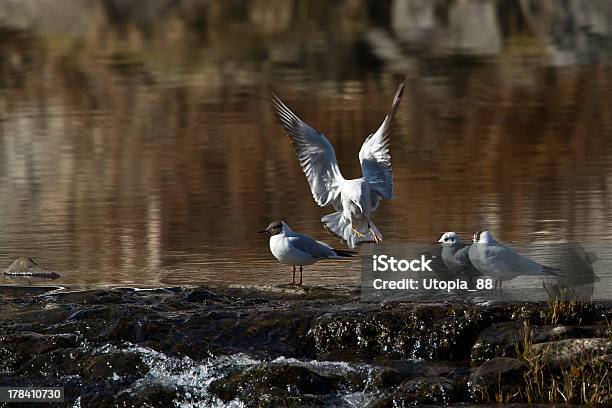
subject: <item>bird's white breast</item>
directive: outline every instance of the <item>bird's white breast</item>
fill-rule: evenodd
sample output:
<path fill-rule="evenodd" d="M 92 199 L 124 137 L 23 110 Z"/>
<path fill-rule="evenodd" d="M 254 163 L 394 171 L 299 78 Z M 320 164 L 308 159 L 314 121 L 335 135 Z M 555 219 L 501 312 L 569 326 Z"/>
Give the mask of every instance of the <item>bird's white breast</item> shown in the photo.
<path fill-rule="evenodd" d="M 371 212 L 370 191 L 367 182 L 362 178 L 359 179 L 347 180 L 342 184 L 341 192 L 344 216 L 348 219 L 355 220 L 363 219 L 364 217 L 369 218 Z M 354 203 L 359 203 L 361 207 L 360 208 Z"/>
<path fill-rule="evenodd" d="M 269 242 L 271 253 L 282 263 L 290 265 L 296 265 L 300 266 L 313 264 L 317 261 L 307 253 L 299 250 L 292 246 L 284 233 L 280 233 L 271 237 Z"/>

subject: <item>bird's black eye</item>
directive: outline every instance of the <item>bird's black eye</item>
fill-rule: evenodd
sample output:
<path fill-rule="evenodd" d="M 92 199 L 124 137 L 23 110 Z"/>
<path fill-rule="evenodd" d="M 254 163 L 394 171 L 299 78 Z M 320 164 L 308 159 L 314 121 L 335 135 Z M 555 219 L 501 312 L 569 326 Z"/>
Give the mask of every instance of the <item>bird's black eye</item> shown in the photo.
<path fill-rule="evenodd" d="M 448 241 L 450 238 L 449 239 L 448 237 L 444 239 L 444 241 Z"/>

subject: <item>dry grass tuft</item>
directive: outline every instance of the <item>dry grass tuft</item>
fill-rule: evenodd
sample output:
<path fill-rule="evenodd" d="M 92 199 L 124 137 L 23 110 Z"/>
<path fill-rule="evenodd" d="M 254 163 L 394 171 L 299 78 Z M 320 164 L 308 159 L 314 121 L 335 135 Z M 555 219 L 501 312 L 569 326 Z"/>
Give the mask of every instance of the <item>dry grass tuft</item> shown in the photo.
<path fill-rule="evenodd" d="M 516 342 L 517 356 L 528 364 L 528 371 L 524 374 L 525 385 L 523 398 L 530 403 L 567 403 L 591 406 L 612 406 L 612 379 L 609 370 L 610 363 L 599 357 L 593 355 L 586 349 L 567 366 L 551 367 L 547 364 L 545 357 L 550 349 L 546 348 L 542 349 L 536 353 L 533 348 L 533 331 L 528 321 L 524 321 L 521 336 Z M 558 316 L 566 311 L 572 311 L 575 305 L 560 304 L 555 306 L 556 302 L 551 305 L 557 308 L 552 310 L 552 316 Z"/>

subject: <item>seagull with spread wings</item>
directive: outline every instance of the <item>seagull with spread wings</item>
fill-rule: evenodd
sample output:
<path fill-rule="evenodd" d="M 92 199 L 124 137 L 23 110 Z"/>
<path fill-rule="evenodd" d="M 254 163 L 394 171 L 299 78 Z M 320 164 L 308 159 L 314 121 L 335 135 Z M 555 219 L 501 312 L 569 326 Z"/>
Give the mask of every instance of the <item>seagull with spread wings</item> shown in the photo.
<path fill-rule="evenodd" d="M 389 148 L 390 124 L 399 104 L 405 84 L 405 81 L 398 88 L 390 109 L 383 122 L 376 132 L 368 136 L 360 149 L 359 156 L 362 172 L 362 178 L 348 180 L 343 177 L 340 171 L 333 146 L 324 135 L 304 122 L 287 107 L 276 95 L 272 94 L 272 103 L 281 124 L 290 137 L 301 166 L 309 183 L 314 198 L 319 206 L 333 205 L 336 212 L 320 218 L 326 228 L 345 240 L 350 248 L 354 248 L 357 244 L 364 242 L 380 243 L 383 236 L 371 220 L 373 211 L 377 208 L 381 199 L 391 200 L 392 196 L 392 171 Z"/>

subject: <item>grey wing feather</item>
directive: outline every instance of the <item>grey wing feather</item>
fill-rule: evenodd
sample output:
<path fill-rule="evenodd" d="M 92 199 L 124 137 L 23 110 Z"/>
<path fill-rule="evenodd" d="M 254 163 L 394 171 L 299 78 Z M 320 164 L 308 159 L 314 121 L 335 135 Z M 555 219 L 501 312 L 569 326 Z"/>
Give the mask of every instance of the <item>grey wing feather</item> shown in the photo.
<path fill-rule="evenodd" d="M 389 138 L 391 121 L 395 113 L 400 102 L 405 83 L 404 81 L 397 90 L 391 107 L 383 122 L 377 131 L 369 136 L 365 141 L 360 149 L 359 156 L 364 179 L 368 181 L 371 190 L 385 199 L 391 199 L 393 194 L 392 189 L 392 172 L 391 159 L 389 149 Z"/>
<path fill-rule="evenodd" d="M 497 246 L 487 246 L 484 250 L 483 256 L 480 260 L 480 264 L 485 267 L 487 271 L 491 271 L 495 273 L 501 273 L 512 274 L 515 272 L 512 267 L 509 263 L 509 259 L 504 252 L 504 249 Z"/>
<path fill-rule="evenodd" d="M 317 241 L 311 237 L 303 234 L 295 233 L 294 236 L 289 237 L 290 244 L 301 251 L 309 254 L 315 259 L 322 259 L 327 258 L 335 254 L 332 248 Z"/>
<path fill-rule="evenodd" d="M 313 197 L 319 206 L 325 206 L 334 200 L 339 192 L 338 187 L 344 180 L 338 166 L 334 148 L 325 136 L 305 123 L 286 106 L 279 98 L 272 94 L 272 103 L 281 125 L 290 137 L 299 161 L 309 183 Z"/>
<path fill-rule="evenodd" d="M 500 244 L 498 245 L 490 246 L 486 248 L 486 255 L 496 260 L 496 264 L 503 264 L 505 269 L 509 272 L 525 274 L 523 273 L 540 273 L 542 270 L 542 266 L 536 262 L 519 254 L 511 248 Z"/>
<path fill-rule="evenodd" d="M 469 265 L 470 266 L 472 265 L 468 254 L 470 245 L 466 245 L 458 250 L 455 255 L 455 258 L 458 263 L 465 267 Z"/>
<path fill-rule="evenodd" d="M 466 276 L 471 277 L 481 275 L 481 274 L 474 266 L 471 261 L 469 257 L 469 250 L 472 245 L 466 245 L 458 250 L 455 256 L 456 261 L 461 264 L 463 270 L 462 271 Z"/>
<path fill-rule="evenodd" d="M 469 251 L 470 245 L 462 244 L 456 244 L 453 246 L 443 246 L 442 251 L 443 262 L 450 271 L 457 273 L 462 273 L 467 275 L 471 275 L 475 273 L 475 269 L 472 264 L 469 258 Z"/>

